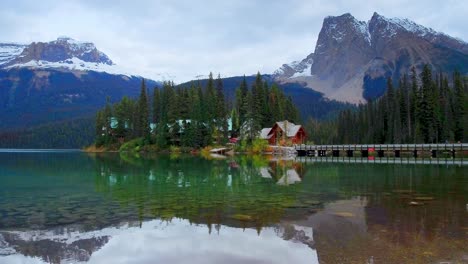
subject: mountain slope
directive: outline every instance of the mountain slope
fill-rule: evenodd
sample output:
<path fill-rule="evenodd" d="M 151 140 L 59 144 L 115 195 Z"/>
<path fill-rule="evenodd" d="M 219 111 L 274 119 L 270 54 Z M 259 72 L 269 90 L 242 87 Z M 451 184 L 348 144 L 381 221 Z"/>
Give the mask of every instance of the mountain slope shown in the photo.
<path fill-rule="evenodd" d="M 91 116 L 106 103 L 106 96 L 113 102 L 118 101 L 124 96 L 136 97 L 139 93 L 142 77 L 129 74 L 113 63 L 109 57 L 97 49 L 93 43 L 76 41 L 69 38 L 62 37 L 54 41 L 33 43 L 28 45 L 18 44 L 0 44 L 0 129 L 25 128 L 41 124 Z M 151 89 L 160 84 L 158 82 L 147 80 L 147 86 Z"/>
<path fill-rule="evenodd" d="M 348 102 L 357 103 L 376 98 L 382 95 L 385 90 L 386 77 L 391 77 L 395 80 L 408 73 L 413 65 L 419 72 L 425 64 L 430 64 L 434 71 L 451 72 L 456 68 L 464 73 L 468 73 L 468 43 L 417 24 L 407 19 L 387 18 L 375 13 L 368 22 L 358 21 L 350 13 L 335 17 L 325 17 L 314 52 L 309 55 L 300 63 L 285 64 L 274 74 L 274 78 L 281 83 L 297 83 L 320 92 L 329 98 Z M 310 71 L 302 65 L 310 63 Z"/>

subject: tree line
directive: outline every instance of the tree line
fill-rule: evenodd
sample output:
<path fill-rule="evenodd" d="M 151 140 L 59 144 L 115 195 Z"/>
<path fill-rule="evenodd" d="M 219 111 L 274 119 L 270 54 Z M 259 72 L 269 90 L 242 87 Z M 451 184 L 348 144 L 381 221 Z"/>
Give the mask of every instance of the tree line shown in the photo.
<path fill-rule="evenodd" d="M 94 128 L 95 123 L 94 118 L 90 117 L 91 118 L 82 118 L 64 121 L 45 124 L 32 127 L 0 132 L 0 148 L 35 148 L 40 149 L 57 148 L 61 148 L 65 149 L 70 148 L 80 148 L 92 144 L 95 139 Z"/>
<path fill-rule="evenodd" d="M 387 78 L 387 88 L 385 94 L 378 99 L 359 106 L 355 109 L 348 109 L 341 112 L 336 120 L 324 123 L 311 120 L 307 123 L 308 131 L 311 131 L 312 140 L 321 143 L 351 144 L 360 143 L 392 144 L 405 143 L 438 143 L 468 141 L 468 98 L 467 94 L 468 86 L 467 78 L 462 76 L 457 70 L 450 77 L 443 73 L 434 74 L 429 65 L 425 65 L 420 75 L 416 74 L 416 69 L 412 68 L 410 76 L 404 75 L 398 80 L 398 85 L 394 85 L 391 78 Z"/>
<path fill-rule="evenodd" d="M 267 81 L 264 81 L 260 73 L 257 74 L 255 82 L 249 87 L 244 77 L 236 91 L 235 100 L 229 100 L 225 97 L 223 89 L 223 81 L 219 75 L 215 80 L 211 72 L 204 88 L 199 82 L 194 81 L 188 86 L 177 86 L 172 82 L 164 82 L 161 88 L 155 88 L 152 95 L 148 94 L 147 87 L 143 79 L 141 86 L 140 96 L 135 99 L 124 97 L 121 101 L 111 105 L 108 101 L 105 107 L 96 113 L 96 146 L 108 146 L 114 144 L 119 144 L 138 138 L 143 139 L 145 145 L 155 145 L 159 148 L 166 148 L 172 145 L 187 147 L 198 148 L 214 144 L 225 144 L 229 137 L 240 137 L 242 132 L 243 139 L 250 141 L 257 137 L 259 131 L 264 127 L 271 127 L 275 121 L 287 119 L 291 121 L 299 121 L 299 114 L 290 97 L 285 96 L 276 84 L 269 85 Z"/>

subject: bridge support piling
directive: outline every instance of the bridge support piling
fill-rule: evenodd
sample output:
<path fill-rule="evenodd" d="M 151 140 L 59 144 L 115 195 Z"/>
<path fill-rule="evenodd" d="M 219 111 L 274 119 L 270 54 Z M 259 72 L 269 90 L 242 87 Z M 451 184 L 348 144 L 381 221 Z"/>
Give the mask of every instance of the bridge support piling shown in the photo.
<path fill-rule="evenodd" d="M 339 157 L 340 155 L 340 151 L 338 150 L 333 150 L 332 152 L 332 156 L 335 157 Z"/>
<path fill-rule="evenodd" d="M 401 150 L 396 150 L 394 151 L 395 157 L 396 158 L 400 158 L 401 156 Z"/>
<path fill-rule="evenodd" d="M 384 156 L 384 150 L 378 150 L 377 153 L 378 151 L 378 156 L 379 158 L 383 158 Z"/>
<path fill-rule="evenodd" d="M 348 150 L 346 151 L 347 157 L 353 157 L 353 150 Z"/>

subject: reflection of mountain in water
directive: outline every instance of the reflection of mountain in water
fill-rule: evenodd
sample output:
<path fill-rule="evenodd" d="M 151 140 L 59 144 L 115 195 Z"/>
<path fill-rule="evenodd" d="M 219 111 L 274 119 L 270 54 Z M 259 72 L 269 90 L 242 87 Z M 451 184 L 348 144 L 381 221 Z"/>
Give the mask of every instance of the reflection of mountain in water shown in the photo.
<path fill-rule="evenodd" d="M 71 233 L 63 233 L 62 237 L 55 235 L 46 235 L 52 231 L 40 233 L 33 231 L 29 232 L 0 232 L 0 250 L 6 253 L 3 255 L 14 255 L 18 253 L 25 256 L 38 257 L 43 260 L 50 263 L 61 263 L 68 262 L 72 263 L 77 261 L 81 262 L 88 261 L 93 253 L 98 250 L 109 241 L 109 237 L 105 236 L 82 238 L 80 238 L 82 234 L 76 233 L 77 237 L 69 237 Z"/>
<path fill-rule="evenodd" d="M 9 232 L 3 233 L 4 242 L 15 246 L 9 250 L 18 252 L 7 257 L 7 261 L 14 259 L 22 263 L 39 263 L 38 258 L 32 259 L 26 256 L 39 257 L 43 261 L 53 263 L 72 263 L 84 261 L 95 263 L 186 263 L 189 259 L 191 263 L 255 263 L 261 260 L 270 263 L 318 263 L 317 252 L 306 246 L 313 242 L 312 229 L 290 224 L 266 228 L 259 235 L 255 229 L 242 229 L 225 226 L 218 226 L 222 231 L 216 234 L 210 234 L 205 226 L 191 224 L 188 220 L 174 219 L 170 221 L 153 220 L 141 222 L 137 226 L 129 224 L 105 228 L 101 230 L 80 233 L 70 229 L 42 231 Z M 179 248 L 185 248 L 182 253 Z"/>

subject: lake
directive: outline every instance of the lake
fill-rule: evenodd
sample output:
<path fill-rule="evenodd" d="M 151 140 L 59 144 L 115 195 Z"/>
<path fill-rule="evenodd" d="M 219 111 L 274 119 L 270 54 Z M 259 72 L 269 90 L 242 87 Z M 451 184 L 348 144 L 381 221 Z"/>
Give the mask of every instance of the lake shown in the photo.
<path fill-rule="evenodd" d="M 360 159 L 334 160 L 294 159 L 284 160 L 263 156 L 237 156 L 224 159 L 212 159 L 186 155 L 163 155 L 148 157 L 114 154 L 90 154 L 78 152 L 31 152 L 0 152 L 0 263 L 288 263 L 468 263 L 468 166 L 448 160 L 427 164 L 399 164 L 375 162 L 359 163 Z"/>

